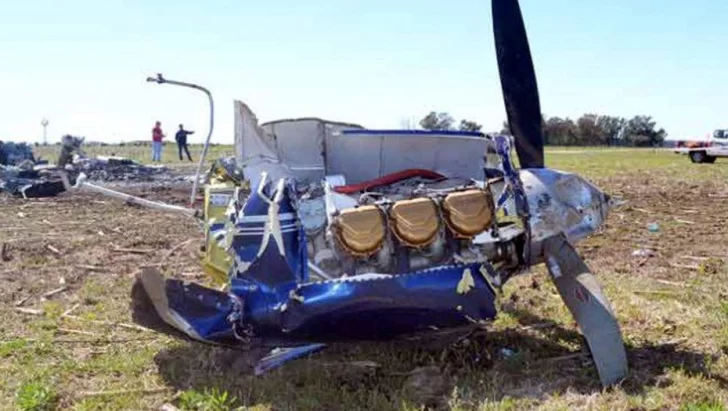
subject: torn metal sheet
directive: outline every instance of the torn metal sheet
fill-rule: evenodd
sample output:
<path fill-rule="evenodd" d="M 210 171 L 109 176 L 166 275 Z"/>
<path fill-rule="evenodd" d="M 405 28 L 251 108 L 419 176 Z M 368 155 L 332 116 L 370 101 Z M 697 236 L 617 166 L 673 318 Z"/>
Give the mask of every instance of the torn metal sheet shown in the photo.
<path fill-rule="evenodd" d="M 24 168 L 12 166 L 0 166 L 0 193 L 4 192 L 16 197 L 29 198 L 53 197 L 65 191 L 63 183 L 57 176 L 51 175 L 37 171 L 32 168 Z"/>
<path fill-rule="evenodd" d="M 0 166 L 18 166 L 25 162 L 36 163 L 36 159 L 32 150 L 32 146 L 26 143 L 22 143 L 6 142 L 0 141 Z"/>
<path fill-rule="evenodd" d="M 326 344 L 312 344 L 301 347 L 281 348 L 273 350 L 270 354 L 259 361 L 254 370 L 256 376 L 259 376 L 271 370 L 281 366 L 287 362 L 313 353 L 326 347 Z"/>

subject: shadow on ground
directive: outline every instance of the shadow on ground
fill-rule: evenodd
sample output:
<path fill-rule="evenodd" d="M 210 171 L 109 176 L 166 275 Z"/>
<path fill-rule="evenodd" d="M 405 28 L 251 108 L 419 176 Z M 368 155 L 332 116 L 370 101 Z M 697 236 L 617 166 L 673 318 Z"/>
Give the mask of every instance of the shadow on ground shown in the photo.
<path fill-rule="evenodd" d="M 400 409 L 404 403 L 447 409 L 447 401 L 455 388 L 460 406 L 477 408 L 478 403 L 509 398 L 537 400 L 549 395 L 562 394 L 568 391 L 587 395 L 601 391 L 596 372 L 587 353 L 569 347 L 584 347 L 583 339 L 579 333 L 554 325 L 537 332 L 510 330 L 486 333 L 480 332 L 447 344 L 414 345 L 410 342 L 349 345 L 335 345 L 309 358 L 292 362 L 261 377 L 253 377 L 252 372 L 256 357 L 263 356 L 262 352 L 249 353 L 182 342 L 177 346 L 159 353 L 155 359 L 161 374 L 168 384 L 179 390 L 198 390 L 224 389 L 237 397 L 242 405 L 264 405 L 277 409 Z M 716 360 L 710 355 L 683 349 L 673 344 L 645 344 L 627 347 L 631 373 L 621 387 L 627 394 L 641 394 L 651 387 L 672 385 L 666 370 L 679 369 L 689 376 L 699 376 L 714 381 L 723 389 L 728 389 L 726 378 L 708 373 L 708 364 Z M 525 312 L 516 312 L 521 324 L 545 323 L 542 319 Z"/>

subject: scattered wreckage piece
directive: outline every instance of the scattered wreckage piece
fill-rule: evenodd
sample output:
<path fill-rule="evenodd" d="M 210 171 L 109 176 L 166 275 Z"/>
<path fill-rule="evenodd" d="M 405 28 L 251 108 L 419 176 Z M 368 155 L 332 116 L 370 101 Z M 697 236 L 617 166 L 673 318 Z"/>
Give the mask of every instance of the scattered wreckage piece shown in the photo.
<path fill-rule="evenodd" d="M 145 199 L 116 191 L 107 188 L 92 184 L 87 182 L 87 177 L 82 173 L 76 180 L 73 186 L 65 173 L 61 173 L 61 180 L 63 185 L 64 191 L 82 191 L 98 193 L 124 201 L 128 203 L 135 204 L 149 208 L 167 212 L 185 215 L 192 217 L 198 216 L 197 210 Z"/>
<path fill-rule="evenodd" d="M 30 145 L 26 143 L 22 143 L 6 142 L 0 141 L 0 166 L 20 166 L 24 163 L 29 162 L 33 164 L 37 162 Z"/>
<path fill-rule="evenodd" d="M 62 140 L 61 153 L 56 166 L 36 162 L 28 145 L 14 145 L 6 142 L 0 149 L 3 153 L 2 158 L 12 160 L 0 165 L 0 192 L 5 192 L 17 197 L 28 198 L 54 197 L 68 189 L 62 180 L 62 175 L 67 175 L 71 184 L 75 184 L 77 178 L 83 176 L 83 180 L 110 182 L 121 181 L 125 182 L 138 181 L 150 182 L 162 180 L 166 182 L 172 181 L 167 168 L 163 166 L 146 166 L 127 158 L 112 156 L 98 156 L 94 158 L 86 157 L 81 148 L 83 142 L 82 138 L 65 135 Z"/>
<path fill-rule="evenodd" d="M 32 198 L 53 197 L 59 194 L 65 190 L 63 183 L 59 177 L 45 171 L 11 166 L 0 166 L 0 193 L 5 192 L 15 197 Z"/>
<path fill-rule="evenodd" d="M 80 155 L 85 155 L 81 147 L 85 139 L 86 138 L 81 137 L 77 137 L 69 135 L 64 135 L 61 139 L 61 152 L 60 152 L 57 164 L 59 168 L 64 168 L 68 165 L 72 164 L 74 152 Z"/>
<path fill-rule="evenodd" d="M 127 158 L 114 156 L 98 156 L 94 158 L 87 158 L 89 157 L 75 159 L 73 163 L 73 169 L 86 175 L 88 180 L 95 181 L 111 182 L 120 181 L 153 181 L 158 177 L 162 176 L 168 173 L 169 169 L 163 166 L 146 166 Z"/>
<path fill-rule="evenodd" d="M 23 143 L 4 142 L 0 141 L 0 193 L 5 192 L 17 197 L 31 198 L 46 197 L 52 197 L 63 191 L 63 186 L 60 180 L 45 172 L 42 167 L 37 169 L 36 165 L 45 163 L 36 159 L 29 144 Z"/>

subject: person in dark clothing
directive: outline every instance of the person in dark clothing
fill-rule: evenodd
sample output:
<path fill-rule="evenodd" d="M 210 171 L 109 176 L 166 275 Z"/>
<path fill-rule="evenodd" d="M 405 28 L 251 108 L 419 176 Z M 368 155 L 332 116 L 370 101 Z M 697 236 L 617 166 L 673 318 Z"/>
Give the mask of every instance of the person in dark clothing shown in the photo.
<path fill-rule="evenodd" d="M 187 136 L 195 133 L 191 131 L 184 130 L 183 124 L 179 124 L 179 129 L 175 136 L 176 141 L 178 148 L 179 158 L 181 162 L 183 159 L 183 149 L 186 154 L 189 161 L 192 161 L 189 151 L 187 143 Z"/>
<path fill-rule="evenodd" d="M 8 157 L 3 148 L 4 144 L 3 141 L 0 140 L 0 165 L 7 165 L 8 163 Z"/>

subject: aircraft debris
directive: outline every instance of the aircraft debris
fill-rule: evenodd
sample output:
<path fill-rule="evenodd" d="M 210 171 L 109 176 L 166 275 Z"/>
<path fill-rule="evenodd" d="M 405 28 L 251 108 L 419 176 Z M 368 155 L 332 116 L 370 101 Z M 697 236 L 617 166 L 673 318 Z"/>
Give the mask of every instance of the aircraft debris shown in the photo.
<path fill-rule="evenodd" d="M 0 141 L 0 166 L 19 166 L 24 163 L 29 162 L 33 164 L 38 163 L 33 153 L 32 148 L 28 143 L 17 143 Z"/>
<path fill-rule="evenodd" d="M 147 166 L 124 157 L 106 156 L 88 157 L 82 150 L 83 139 L 67 135 L 63 137 L 58 163 L 53 165 L 35 160 L 31 148 L 26 144 L 3 143 L 0 147 L 0 192 L 5 192 L 13 196 L 27 198 L 54 197 L 68 189 L 62 182 L 64 173 L 72 186 L 75 182 L 82 174 L 85 180 L 107 183 L 130 182 L 159 182 L 166 183 L 187 181 L 187 177 L 174 175 L 165 166 Z"/>
<path fill-rule="evenodd" d="M 613 204 L 611 197 L 580 176 L 546 168 L 540 102 L 525 29 L 518 0 L 492 0 L 493 26 L 502 90 L 512 137 L 460 131 L 370 130 L 358 126 L 312 118 L 261 124 L 244 103 L 235 101 L 236 161 L 252 191 L 234 179 L 205 187 L 205 206 L 202 218 L 192 210 L 136 198 L 84 182 L 83 173 L 73 187 L 83 188 L 148 206 L 197 218 L 205 228 L 207 263 L 216 262 L 215 271 L 227 273 L 223 290 L 163 276 L 155 267 L 143 268 L 132 289 L 133 317 L 137 324 L 175 337 L 245 350 L 277 347 L 270 357 L 259 363 L 259 373 L 322 348 L 332 342 L 429 338 L 461 327 L 478 328 L 496 317 L 499 288 L 509 279 L 545 262 L 553 283 L 586 339 L 603 386 L 618 384 L 629 371 L 625 348 L 617 319 L 599 283 L 573 245 L 601 229 Z M 198 86 L 165 80 L 161 75 L 148 81 L 184 85 L 206 91 Z M 196 176 L 190 204 L 194 203 L 199 180 Z M 513 147 L 521 169 L 514 166 Z"/>
<path fill-rule="evenodd" d="M 655 256 L 655 252 L 653 250 L 647 249 L 638 249 L 634 251 L 633 250 L 632 256 L 637 257 L 642 257 L 644 258 L 651 257 Z"/>

